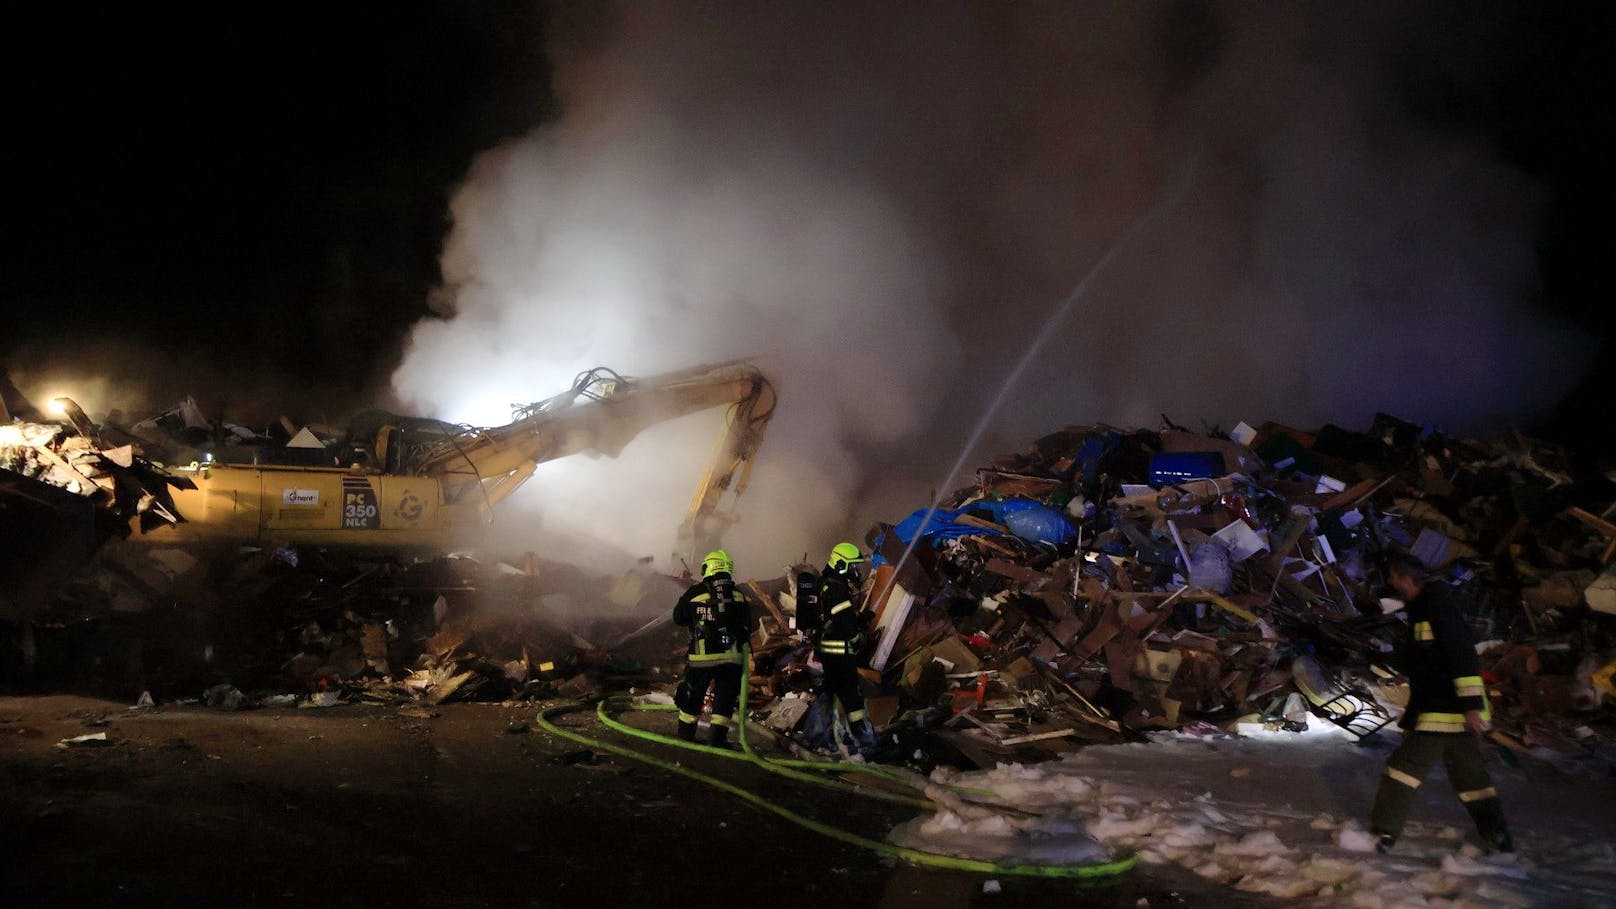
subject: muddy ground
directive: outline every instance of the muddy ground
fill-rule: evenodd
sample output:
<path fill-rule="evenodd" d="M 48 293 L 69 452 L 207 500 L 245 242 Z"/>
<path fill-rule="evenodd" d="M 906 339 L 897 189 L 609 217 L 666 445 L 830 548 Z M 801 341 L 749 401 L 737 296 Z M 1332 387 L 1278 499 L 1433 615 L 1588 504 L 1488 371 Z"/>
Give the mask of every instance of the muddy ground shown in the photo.
<path fill-rule="evenodd" d="M 533 708 L 487 704 L 444 705 L 430 718 L 402 716 L 395 707 L 345 706 L 319 710 L 280 708 L 227 713 L 190 705 L 133 711 L 124 704 L 71 696 L 0 697 L 0 878 L 11 905 L 220 906 L 557 906 L 725 904 L 731 905 L 1136 907 L 1259 905 L 1243 895 L 1141 871 L 1102 887 L 1000 878 L 1001 893 L 984 893 L 984 876 L 909 868 L 793 826 L 688 779 L 618 757 L 573 764 L 579 746 L 529 728 Z M 878 837 L 909 813 L 865 798 L 850 801 L 731 762 L 694 754 L 692 766 L 754 788 L 786 806 Z M 106 731 L 112 745 L 58 749 L 63 738 Z M 612 737 L 580 717 L 598 738 Z"/>

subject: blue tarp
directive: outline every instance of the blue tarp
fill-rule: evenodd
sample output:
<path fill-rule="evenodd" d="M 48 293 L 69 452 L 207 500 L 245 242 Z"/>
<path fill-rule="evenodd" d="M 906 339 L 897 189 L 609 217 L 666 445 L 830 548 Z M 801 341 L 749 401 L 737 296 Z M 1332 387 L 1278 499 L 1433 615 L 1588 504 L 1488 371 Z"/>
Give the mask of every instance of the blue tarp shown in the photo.
<path fill-rule="evenodd" d="M 997 531 L 956 522 L 957 517 L 968 512 L 981 509 L 981 503 L 958 510 L 937 509 L 925 526 L 924 539 L 935 545 L 937 541 L 973 535 L 999 536 Z M 911 542 L 925 519 L 928 509 L 917 509 L 890 531 L 906 546 Z M 875 542 L 876 553 L 872 558 L 872 566 L 878 566 L 887 562 L 879 553 L 885 534 Z"/>
<path fill-rule="evenodd" d="M 977 502 L 958 510 L 938 509 L 926 524 L 922 539 L 935 546 L 938 541 L 974 535 L 997 536 L 998 531 L 958 522 L 958 516 L 971 513 L 1004 525 L 1016 535 L 1031 542 L 1062 545 L 1076 535 L 1076 528 L 1064 513 L 1036 501 L 1012 498 L 996 502 Z M 914 538 L 926 516 L 928 509 L 918 509 L 894 527 L 892 531 L 906 547 Z M 877 566 L 885 561 L 877 554 L 871 562 Z"/>
<path fill-rule="evenodd" d="M 971 511 L 978 506 L 974 506 L 956 510 L 938 509 L 925 526 L 924 537 L 929 540 L 938 539 L 950 539 L 973 535 L 998 535 L 997 531 L 957 522 L 956 518 Z M 920 508 L 894 527 L 893 531 L 902 543 L 908 544 L 919 530 L 928 510 Z"/>
<path fill-rule="evenodd" d="M 1076 528 L 1066 514 L 1040 502 L 1018 498 L 1010 498 L 992 504 L 995 520 L 1006 526 L 1017 536 L 1030 542 L 1062 546 L 1075 536 Z"/>

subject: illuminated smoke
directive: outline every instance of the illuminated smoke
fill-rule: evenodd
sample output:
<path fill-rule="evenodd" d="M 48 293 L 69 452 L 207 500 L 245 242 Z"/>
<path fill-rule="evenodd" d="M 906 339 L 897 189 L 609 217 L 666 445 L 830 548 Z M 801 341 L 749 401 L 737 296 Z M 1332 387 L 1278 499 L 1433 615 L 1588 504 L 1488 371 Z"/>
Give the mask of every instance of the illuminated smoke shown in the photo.
<path fill-rule="evenodd" d="M 1479 24 L 1463 35 L 1418 9 L 1236 4 L 928 4 L 849 14 L 824 4 L 734 5 L 707 3 L 562 10 L 550 27 L 563 117 L 479 157 L 455 199 L 444 259 L 443 317 L 419 324 L 393 384 L 406 402 L 456 421 L 503 422 L 509 405 L 562 390 L 577 371 L 602 363 L 638 375 L 750 355 L 777 377 L 782 402 L 730 548 L 758 575 L 921 499 L 1036 326 L 1130 219 L 1153 202 L 1189 158 L 1200 162 L 1184 201 L 1115 265 L 1032 371 L 985 447 L 1000 448 L 1069 421 L 1153 425 L 1162 411 L 1187 424 L 1266 419 L 1364 426 L 1377 409 L 1464 430 L 1531 418 L 1574 381 L 1588 351 L 1524 308 L 1535 287 L 1529 232 L 1538 201 L 1532 186 L 1491 152 L 1488 137 L 1434 131 L 1404 107 L 1408 62 L 1444 41 L 1467 47 L 1498 39 Z M 542 528 L 609 541 L 634 553 L 665 554 L 718 426 L 710 414 L 654 429 L 613 462 L 576 459 L 545 466 L 513 505 L 539 513 Z M 1456 62 L 1428 77 L 1465 78 L 1467 56 Z"/>

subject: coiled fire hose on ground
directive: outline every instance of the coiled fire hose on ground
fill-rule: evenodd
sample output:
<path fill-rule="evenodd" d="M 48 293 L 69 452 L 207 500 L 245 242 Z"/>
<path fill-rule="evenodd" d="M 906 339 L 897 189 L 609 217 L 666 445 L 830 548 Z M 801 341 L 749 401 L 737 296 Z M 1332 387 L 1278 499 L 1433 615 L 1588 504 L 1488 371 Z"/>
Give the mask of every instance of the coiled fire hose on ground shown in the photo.
<path fill-rule="evenodd" d="M 576 743 L 653 766 L 707 784 L 805 829 L 888 857 L 923 866 L 996 875 L 1094 880 L 1119 875 L 1132 869 L 1139 860 L 1134 854 L 1104 862 L 1077 864 L 1009 863 L 959 857 L 893 845 L 799 814 L 745 788 L 669 760 L 590 737 L 552 722 L 559 715 L 587 709 L 584 705 L 563 705 L 539 711 L 536 724 L 545 732 Z M 631 727 L 608 715 L 611 709 L 670 710 L 672 705 L 640 704 L 617 699 L 602 700 L 596 707 L 597 718 L 609 728 L 637 738 L 734 760 L 746 761 L 773 773 L 787 778 L 930 811 L 937 808 L 930 800 L 854 785 L 838 779 L 829 779 L 805 772 L 810 769 L 846 773 L 861 773 L 915 786 L 914 775 L 894 768 L 843 762 L 772 759 L 756 753 L 751 747 L 746 730 L 750 653 L 749 648 L 743 650 L 743 674 L 738 708 L 740 752 L 686 741 Z"/>

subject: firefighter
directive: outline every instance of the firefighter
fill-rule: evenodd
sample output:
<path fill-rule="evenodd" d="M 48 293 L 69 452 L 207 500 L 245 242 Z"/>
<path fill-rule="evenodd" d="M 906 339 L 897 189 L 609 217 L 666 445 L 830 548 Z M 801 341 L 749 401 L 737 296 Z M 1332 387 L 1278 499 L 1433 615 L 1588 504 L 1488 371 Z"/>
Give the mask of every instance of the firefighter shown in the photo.
<path fill-rule="evenodd" d="M 695 740 L 697 721 L 710 686 L 713 690 L 710 742 L 715 746 L 727 747 L 729 728 L 735 723 L 742 676 L 743 645 L 748 641 L 752 627 L 751 608 L 734 585 L 732 558 L 721 549 L 708 553 L 701 563 L 701 579 L 683 594 L 674 609 L 673 622 L 690 630 L 686 672 L 674 698 L 678 711 L 678 737 L 688 741 Z"/>
<path fill-rule="evenodd" d="M 1387 568 L 1387 582 L 1406 602 L 1407 633 L 1401 654 L 1410 683 L 1410 701 L 1400 724 L 1405 731 L 1404 740 L 1389 758 L 1372 810 L 1371 827 L 1379 852 L 1389 851 L 1402 831 L 1414 795 L 1437 758 L 1443 759 L 1450 783 L 1473 819 L 1483 843 L 1490 851 L 1513 852 L 1514 848 L 1497 793 L 1485 768 L 1480 740 L 1490 727 L 1490 714 L 1473 639 L 1448 584 L 1423 581 L 1424 567 L 1409 556 L 1394 556 Z"/>
<path fill-rule="evenodd" d="M 842 542 L 833 547 L 820 578 L 820 600 L 821 616 L 815 641 L 815 652 L 823 668 L 823 681 L 820 695 L 831 708 L 830 698 L 835 698 L 844 710 L 858 750 L 868 752 L 875 747 L 874 733 L 867 717 L 864 701 L 859 689 L 858 656 L 869 617 L 857 601 L 862 579 L 858 566 L 865 561 L 857 546 L 850 542 Z M 827 715 L 834 721 L 834 707 Z"/>

